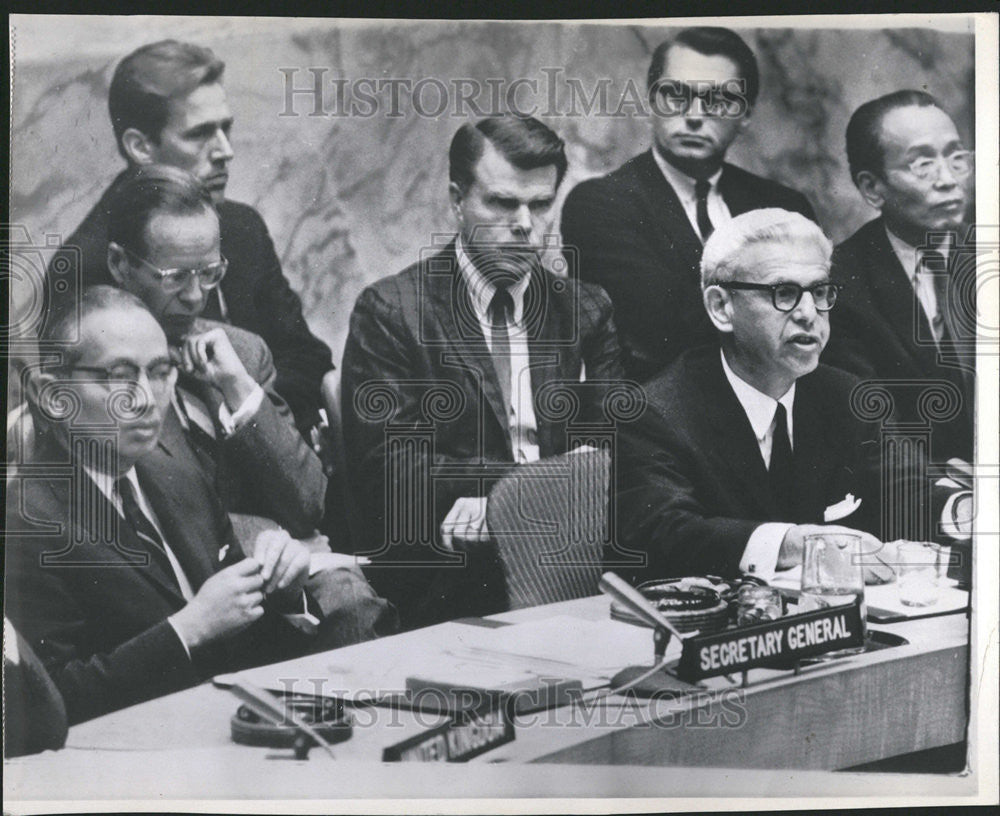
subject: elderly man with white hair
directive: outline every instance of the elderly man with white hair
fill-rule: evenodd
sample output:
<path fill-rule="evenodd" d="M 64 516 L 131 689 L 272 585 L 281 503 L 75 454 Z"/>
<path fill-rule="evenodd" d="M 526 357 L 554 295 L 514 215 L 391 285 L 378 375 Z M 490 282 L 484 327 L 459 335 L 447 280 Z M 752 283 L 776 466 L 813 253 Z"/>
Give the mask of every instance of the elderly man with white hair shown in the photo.
<path fill-rule="evenodd" d="M 646 385 L 648 407 L 642 420 L 621 430 L 618 493 L 621 541 L 630 548 L 647 552 L 649 576 L 752 573 L 766 579 L 801 562 L 804 536 L 829 523 L 861 533 L 868 553 L 891 548 L 874 538 L 880 518 L 877 429 L 853 416 L 849 397 L 858 380 L 846 373 L 818 363 L 829 336 L 829 312 L 837 302 L 838 287 L 829 278 L 831 244 L 817 225 L 801 215 L 779 209 L 761 209 L 738 216 L 708 239 L 701 264 L 703 303 L 720 342 L 686 352 Z M 891 579 L 891 555 L 866 566 L 867 580 L 877 582 Z"/>

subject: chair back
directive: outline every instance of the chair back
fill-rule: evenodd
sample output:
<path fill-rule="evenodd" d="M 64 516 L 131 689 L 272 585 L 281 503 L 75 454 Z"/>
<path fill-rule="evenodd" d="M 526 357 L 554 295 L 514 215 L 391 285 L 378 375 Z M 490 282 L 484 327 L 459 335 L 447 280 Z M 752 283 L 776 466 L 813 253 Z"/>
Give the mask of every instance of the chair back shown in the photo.
<path fill-rule="evenodd" d="M 597 594 L 604 547 L 610 540 L 608 517 L 610 458 L 606 450 L 588 450 L 579 453 L 562 455 L 520 466 L 494 486 L 487 505 L 487 523 L 492 538 L 496 543 L 504 571 L 510 610 L 573 599 Z"/>

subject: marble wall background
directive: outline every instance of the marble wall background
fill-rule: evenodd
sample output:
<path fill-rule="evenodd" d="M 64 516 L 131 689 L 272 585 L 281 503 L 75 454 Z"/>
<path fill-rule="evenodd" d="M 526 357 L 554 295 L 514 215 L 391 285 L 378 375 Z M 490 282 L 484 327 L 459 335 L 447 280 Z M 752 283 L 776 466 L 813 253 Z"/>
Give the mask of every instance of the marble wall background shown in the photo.
<path fill-rule="evenodd" d="M 13 84 L 10 197 L 11 222 L 25 226 L 35 244 L 73 229 L 120 168 L 106 109 L 106 92 L 116 60 L 138 45 L 167 37 L 187 38 L 209 46 L 227 63 L 226 85 L 236 121 L 229 196 L 255 205 L 267 221 L 289 280 L 302 297 L 309 325 L 340 354 L 353 301 L 364 284 L 410 264 L 437 234 L 452 230 L 447 205 L 447 144 L 461 120 L 447 112 L 434 116 L 416 116 L 405 92 L 395 117 L 386 91 L 374 116 L 308 116 L 314 100 L 299 96 L 293 102 L 298 115 L 285 117 L 285 68 L 293 69 L 296 87 L 311 85 L 310 67 L 326 68 L 323 105 L 336 109 L 335 78 L 511 81 L 520 76 L 539 83 L 536 95 L 523 83 L 517 99 L 522 109 L 537 102 L 540 114 L 569 110 L 567 77 L 578 81 L 589 97 L 606 77 L 609 114 L 626 98 L 630 79 L 641 90 L 650 54 L 669 28 L 645 25 L 365 22 L 260 19 L 19 17 L 12 20 Z M 961 20 L 941 29 L 740 28 L 760 60 L 763 91 L 750 129 L 730 153 L 734 162 L 807 193 L 831 239 L 840 241 L 872 216 L 848 180 L 842 137 L 850 113 L 864 100 L 903 87 L 925 88 L 943 101 L 972 148 L 974 40 Z M 625 103 L 620 116 L 540 116 L 568 141 L 571 167 L 561 193 L 585 177 L 605 173 L 649 145 L 649 121 Z M 438 109 L 437 84 L 428 81 L 422 98 L 425 114 Z M 25 293 L 12 281 L 14 306 Z M 479 106 L 491 107 L 485 89 Z"/>

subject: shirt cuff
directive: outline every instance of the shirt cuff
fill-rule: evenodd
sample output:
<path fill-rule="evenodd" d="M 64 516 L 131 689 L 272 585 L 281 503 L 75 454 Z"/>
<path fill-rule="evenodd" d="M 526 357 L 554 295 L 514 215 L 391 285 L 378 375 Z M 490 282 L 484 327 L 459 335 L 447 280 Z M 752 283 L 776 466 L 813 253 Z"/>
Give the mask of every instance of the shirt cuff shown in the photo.
<path fill-rule="evenodd" d="M 959 520 L 956 513 L 959 501 L 966 498 L 972 500 L 973 494 L 971 490 L 962 490 L 949 496 L 942 511 L 941 518 L 941 529 L 944 534 L 957 541 L 965 541 L 971 539 L 971 518 L 967 520 Z"/>
<path fill-rule="evenodd" d="M 174 620 L 174 615 L 167 618 L 168 622 L 174 630 L 186 653 L 189 659 L 191 659 L 191 652 L 189 646 L 182 635 Z"/>
<path fill-rule="evenodd" d="M 230 436 L 258 411 L 265 395 L 262 387 L 258 383 L 249 395 L 235 411 L 230 412 L 223 402 L 219 407 L 219 421 L 225 435 Z"/>
<path fill-rule="evenodd" d="M 793 524 L 772 522 L 762 524 L 755 529 L 749 538 L 739 565 L 741 571 L 753 575 L 766 581 L 772 580 L 775 576 L 777 560 L 784 537 Z"/>

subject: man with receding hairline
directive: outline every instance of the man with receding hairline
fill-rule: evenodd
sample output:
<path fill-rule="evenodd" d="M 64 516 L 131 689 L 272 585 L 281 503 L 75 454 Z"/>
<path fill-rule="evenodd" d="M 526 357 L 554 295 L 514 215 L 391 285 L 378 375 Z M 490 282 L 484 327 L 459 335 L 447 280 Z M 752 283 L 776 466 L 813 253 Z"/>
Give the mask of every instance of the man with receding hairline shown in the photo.
<path fill-rule="evenodd" d="M 234 151 L 230 138 L 233 118 L 222 82 L 225 64 L 208 48 L 168 39 L 136 49 L 117 65 L 109 90 L 109 110 L 118 150 L 130 167 L 161 163 L 187 171 L 206 186 L 218 211 L 221 227 L 222 252 L 230 262 L 227 277 L 206 304 L 205 317 L 229 322 L 261 336 L 272 352 L 277 373 L 276 389 L 290 406 L 298 427 L 305 434 L 315 424 L 327 390 L 333 386 L 331 350 L 310 332 L 302 313 L 301 302 L 285 278 L 271 238 L 259 213 L 252 207 L 224 198 Z M 79 251 L 57 254 L 49 268 L 50 279 L 66 260 L 74 265 L 80 257 L 82 285 L 113 284 L 107 265 L 109 202 L 121 174 L 64 244 Z M 52 299 L 59 300 L 58 288 L 50 285 Z"/>

